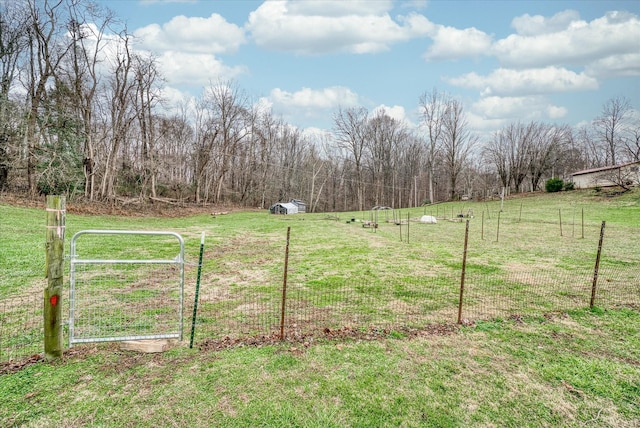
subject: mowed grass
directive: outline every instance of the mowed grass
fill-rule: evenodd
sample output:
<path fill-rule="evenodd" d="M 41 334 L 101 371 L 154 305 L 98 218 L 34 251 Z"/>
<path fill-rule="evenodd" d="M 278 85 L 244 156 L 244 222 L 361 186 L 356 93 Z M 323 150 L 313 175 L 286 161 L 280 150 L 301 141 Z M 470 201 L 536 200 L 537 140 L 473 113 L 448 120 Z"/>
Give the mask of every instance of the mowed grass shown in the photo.
<path fill-rule="evenodd" d="M 483 322 L 449 335 L 429 335 L 407 338 L 397 335 L 373 341 L 357 340 L 319 340 L 309 344 L 287 342 L 276 345 L 238 347 L 216 352 L 178 348 L 162 354 L 144 355 L 119 350 L 114 344 L 83 348 L 83 352 L 66 356 L 63 360 L 32 365 L 16 373 L 0 377 L 0 420 L 3 426 L 143 426 L 244 427 L 248 426 L 301 427 L 490 426 L 635 427 L 640 421 L 640 316 L 637 311 L 621 309 L 609 311 L 577 310 L 550 320 L 542 317 L 515 321 Z"/>
<path fill-rule="evenodd" d="M 370 213 L 337 213 L 338 221 L 323 214 L 277 217 L 261 212 L 236 212 L 214 218 L 209 214 L 167 219 L 163 218 L 67 215 L 67 241 L 80 229 L 171 230 L 185 237 L 187 266 L 186 289 L 189 298 L 193 293 L 201 231 L 207 233 L 201 293 L 205 296 L 195 349 L 179 346 L 160 355 L 143 355 L 119 350 L 117 344 L 76 346 L 63 360 L 34 364 L 12 374 L 0 375 L 0 426 L 420 426 L 609 426 L 634 427 L 640 425 L 640 317 L 637 304 L 588 309 L 582 295 L 578 308 L 544 317 L 544 307 L 518 317 L 486 317 L 448 334 L 409 334 L 392 330 L 377 340 L 316 338 L 277 344 L 247 345 L 219 351 L 198 350 L 203 340 L 224 327 L 216 315 L 229 309 L 225 299 L 242 304 L 277 301 L 282 280 L 287 227 L 292 227 L 288 279 L 291 292 L 306 291 L 317 293 L 319 308 L 361 294 L 340 294 L 340 283 L 352 279 L 354 292 L 374 292 L 372 299 L 350 302 L 355 310 L 364 311 L 375 296 L 390 295 L 405 307 L 418 298 L 424 310 L 441 310 L 444 301 L 453 316 L 456 303 L 466 221 L 448 221 L 471 208 L 468 260 L 469 279 L 489 277 L 511 289 L 522 289 L 526 284 L 512 282 L 512 275 L 537 271 L 566 280 L 559 272 L 589 272 L 593 267 L 602 220 L 607 222 L 602 262 L 604 270 L 624 268 L 630 293 L 638 293 L 637 267 L 640 262 L 640 192 L 609 199 L 587 191 L 508 199 L 500 212 L 500 201 L 456 203 L 401 211 L 397 214 L 414 219 L 437 208 L 438 225 L 409 224 L 408 243 L 405 226 L 381 222 L 378 229 L 364 228 L 348 219 L 369 219 Z M 0 203 L 0 299 L 41 290 L 44 285 L 44 210 L 11 207 Z M 87 241 L 82 252 L 171 257 L 173 249 L 154 252 L 151 245 L 116 239 L 104 244 Z M 408 286 L 427 280 L 438 287 L 427 292 Z M 481 294 L 469 294 L 470 304 L 484 304 Z M 584 211 L 585 238 L 581 237 Z M 207 301 L 206 296 L 226 297 Z"/>

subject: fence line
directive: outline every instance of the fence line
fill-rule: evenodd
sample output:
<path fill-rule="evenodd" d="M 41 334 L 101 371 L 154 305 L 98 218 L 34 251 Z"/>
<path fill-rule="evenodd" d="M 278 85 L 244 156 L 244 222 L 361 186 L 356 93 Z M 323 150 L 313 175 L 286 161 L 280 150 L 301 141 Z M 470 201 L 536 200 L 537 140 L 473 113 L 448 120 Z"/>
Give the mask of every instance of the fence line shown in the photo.
<path fill-rule="evenodd" d="M 275 334 L 282 331 L 284 335 L 315 334 L 326 329 L 348 327 L 360 329 L 384 329 L 423 328 L 434 323 L 456 323 L 460 296 L 461 269 L 436 270 L 420 279 L 342 278 L 334 276 L 303 281 L 289 276 L 287 283 L 285 317 L 282 323 L 283 284 L 241 284 L 203 281 L 200 291 L 196 328 L 196 343 L 205 339 Z M 539 316 L 552 312 L 560 312 L 589 307 L 594 274 L 595 248 L 585 251 L 584 263 L 563 265 L 562 257 L 526 257 L 516 252 L 512 260 L 491 263 L 485 250 L 480 249 L 480 240 L 476 235 L 470 242 L 464 285 L 464 293 L 461 317 L 464 322 L 521 316 Z M 39 278 L 36 286 L 29 286 L 22 295 L 0 298 L 0 363 L 28 357 L 43 352 L 43 296 Z M 601 259 L 595 296 L 595 305 L 604 308 L 630 307 L 640 309 L 640 263 L 626 252 L 624 240 L 615 253 L 606 246 Z M 605 240 L 628 238 L 628 231 L 607 228 Z M 194 289 L 185 288 L 185 313 L 193 308 Z M 129 308 L 130 315 L 139 309 L 153 315 L 153 307 Z M 37 278 L 37 268 L 32 272 L 22 272 L 29 278 Z M 68 313 L 68 300 L 64 298 L 63 316 Z M 195 276 L 195 268 L 186 273 Z M 187 280 L 186 284 L 193 285 L 195 281 Z"/>

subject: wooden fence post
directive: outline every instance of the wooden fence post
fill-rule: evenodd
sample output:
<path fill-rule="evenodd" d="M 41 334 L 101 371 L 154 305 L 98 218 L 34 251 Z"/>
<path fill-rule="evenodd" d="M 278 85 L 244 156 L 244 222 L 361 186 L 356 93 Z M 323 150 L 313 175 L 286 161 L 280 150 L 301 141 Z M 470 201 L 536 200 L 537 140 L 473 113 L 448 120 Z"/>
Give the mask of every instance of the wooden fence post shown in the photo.
<path fill-rule="evenodd" d="M 48 195 L 46 201 L 46 216 L 47 220 L 46 231 L 46 270 L 47 286 L 44 291 L 44 344 L 45 358 L 57 358 L 61 357 L 63 350 L 62 321 L 62 298 L 64 263 L 65 206 L 65 196 Z"/>

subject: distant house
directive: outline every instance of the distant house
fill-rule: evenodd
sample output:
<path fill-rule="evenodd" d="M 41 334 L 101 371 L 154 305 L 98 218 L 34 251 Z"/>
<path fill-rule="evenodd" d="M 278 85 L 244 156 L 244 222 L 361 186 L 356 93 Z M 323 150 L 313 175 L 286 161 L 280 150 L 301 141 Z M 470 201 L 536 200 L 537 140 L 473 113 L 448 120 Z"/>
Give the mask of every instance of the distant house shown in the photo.
<path fill-rule="evenodd" d="M 590 169 L 575 172 L 571 174 L 575 189 L 581 189 L 597 187 L 624 186 L 636 185 L 640 184 L 640 161 L 637 161 L 624 164 Z"/>
<path fill-rule="evenodd" d="M 270 207 L 270 214 L 295 214 L 299 212 L 296 205 L 292 203 L 278 202 Z"/>
<path fill-rule="evenodd" d="M 303 213 L 307 212 L 306 211 L 306 205 L 302 200 L 298 199 L 291 199 L 290 202 L 297 206 L 298 210 L 298 212 Z"/>

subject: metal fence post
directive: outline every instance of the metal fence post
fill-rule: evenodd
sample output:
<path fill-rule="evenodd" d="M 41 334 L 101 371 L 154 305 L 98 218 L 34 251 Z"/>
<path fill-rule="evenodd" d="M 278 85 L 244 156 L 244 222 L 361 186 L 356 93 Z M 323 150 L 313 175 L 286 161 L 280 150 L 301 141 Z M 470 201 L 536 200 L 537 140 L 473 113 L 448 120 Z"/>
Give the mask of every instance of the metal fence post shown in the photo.
<path fill-rule="evenodd" d="M 196 285 L 194 303 L 192 321 L 189 349 L 193 347 L 194 336 L 195 334 L 195 328 L 198 305 L 199 294 L 200 286 L 201 273 L 203 260 L 204 246 L 205 236 L 205 232 L 202 232 L 201 239 L 198 264 Z"/>
<path fill-rule="evenodd" d="M 561 238 L 563 235 L 562 224 L 562 220 L 561 209 L 559 209 L 559 222 L 560 234 Z"/>
<path fill-rule="evenodd" d="M 606 222 L 602 221 L 599 241 L 598 248 L 594 270 L 594 274 L 593 279 L 591 293 L 590 308 L 593 308 L 595 303 L 595 298 L 597 282 L 602 249 L 604 234 L 605 226 Z"/>
<path fill-rule="evenodd" d="M 282 298 L 281 311 L 280 334 L 280 339 L 284 341 L 284 331 L 285 315 L 286 299 L 287 279 L 288 265 L 289 253 L 290 231 L 290 225 L 287 229 L 287 234 L 285 255 L 284 272 L 283 279 Z"/>
<path fill-rule="evenodd" d="M 46 230 L 46 270 L 47 286 L 44 291 L 44 349 L 46 358 L 57 358 L 61 357 L 63 350 L 62 323 L 62 305 L 61 298 L 63 286 L 64 258 L 65 209 L 65 196 L 48 195 L 46 199 L 46 217 L 47 221 Z"/>
<path fill-rule="evenodd" d="M 469 220 L 466 220 L 465 237 L 464 242 L 464 246 L 462 267 L 460 289 L 459 301 L 458 316 L 457 323 L 460 324 L 462 323 L 462 312 L 463 300 L 464 288 L 466 269 L 466 265 L 468 242 L 469 224 Z"/>

